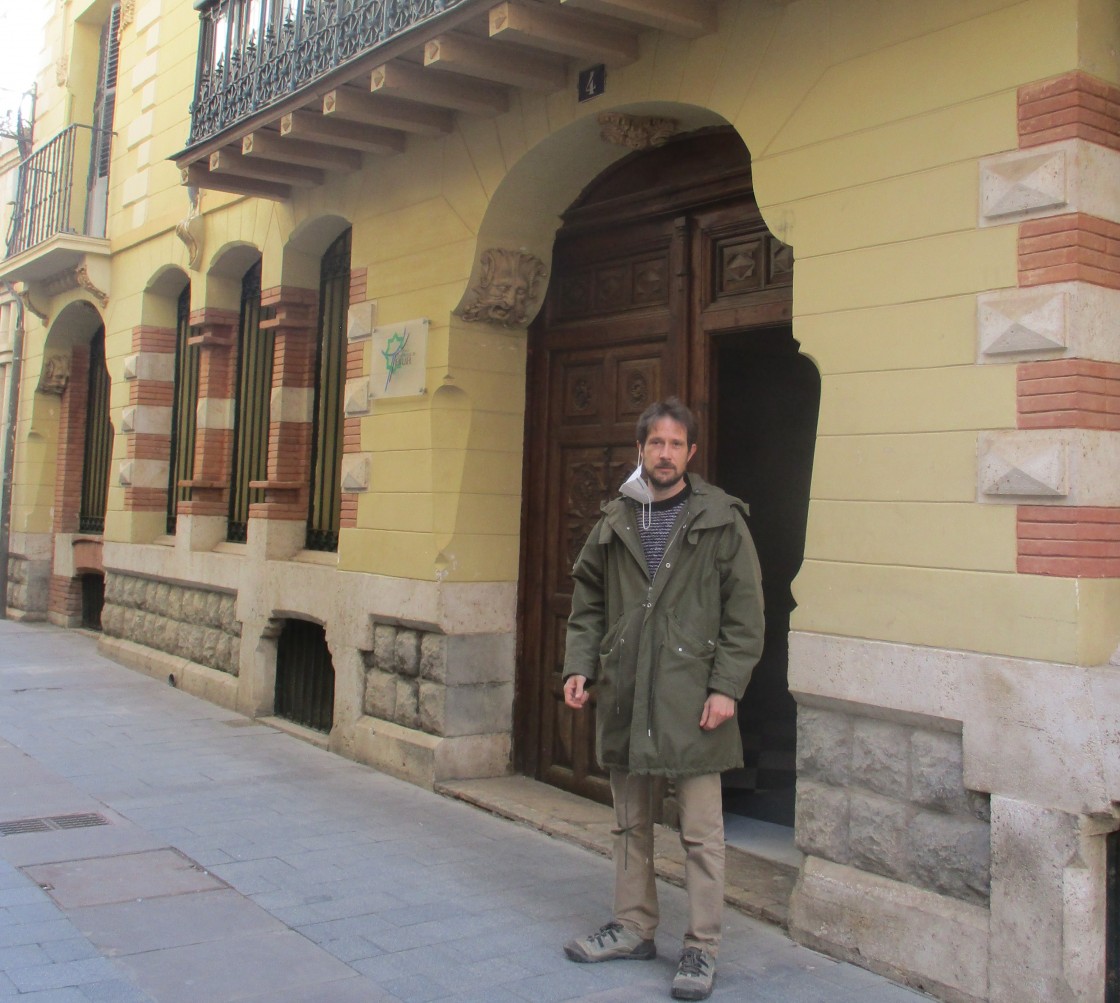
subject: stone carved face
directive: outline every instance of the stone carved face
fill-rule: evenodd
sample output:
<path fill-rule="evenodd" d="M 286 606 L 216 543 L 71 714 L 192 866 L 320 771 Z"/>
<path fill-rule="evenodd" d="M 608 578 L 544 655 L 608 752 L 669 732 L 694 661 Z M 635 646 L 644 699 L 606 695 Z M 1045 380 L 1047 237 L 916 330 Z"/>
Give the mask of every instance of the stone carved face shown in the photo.
<path fill-rule="evenodd" d="M 70 369 L 70 355 L 55 354 L 47 357 L 44 363 L 37 391 L 41 393 L 59 396 L 63 394 L 69 381 Z"/>
<path fill-rule="evenodd" d="M 539 282 L 545 275 L 545 266 L 538 258 L 525 252 L 502 249 L 490 249 L 483 253 L 481 260 L 482 272 L 479 283 L 470 290 L 462 315 L 468 321 L 493 323 L 505 326 L 524 326 L 528 322 L 531 306 L 536 302 Z"/>

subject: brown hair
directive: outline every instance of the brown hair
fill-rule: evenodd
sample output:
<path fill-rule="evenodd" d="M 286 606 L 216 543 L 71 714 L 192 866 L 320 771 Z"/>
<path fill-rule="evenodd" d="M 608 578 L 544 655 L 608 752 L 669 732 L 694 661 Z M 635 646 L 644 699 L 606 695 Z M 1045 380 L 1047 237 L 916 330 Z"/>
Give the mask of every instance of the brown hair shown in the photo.
<path fill-rule="evenodd" d="M 636 441 L 643 446 L 648 438 L 650 427 L 663 418 L 669 418 L 683 426 L 686 432 L 687 444 L 691 446 L 696 440 L 697 428 L 696 420 L 690 409 L 674 396 L 650 405 L 639 417 L 636 427 Z"/>

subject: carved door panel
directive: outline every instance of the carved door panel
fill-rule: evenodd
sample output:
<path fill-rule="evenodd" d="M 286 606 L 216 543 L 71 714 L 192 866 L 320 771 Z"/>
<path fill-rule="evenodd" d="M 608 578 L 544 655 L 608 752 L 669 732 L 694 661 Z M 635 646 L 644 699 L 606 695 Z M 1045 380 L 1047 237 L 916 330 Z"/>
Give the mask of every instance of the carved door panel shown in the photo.
<path fill-rule="evenodd" d="M 549 467 L 545 482 L 552 486 L 544 529 L 543 582 L 543 627 L 539 662 L 543 688 L 539 711 L 541 778 L 556 785 L 601 800 L 609 800 L 607 779 L 594 757 L 594 688 L 590 708 L 574 713 L 563 704 L 562 677 L 566 621 L 571 607 L 571 568 L 597 520 L 603 503 L 616 495 L 620 484 L 632 471 L 636 456 L 632 426 L 643 409 L 661 395 L 668 343 L 664 338 L 617 348 L 551 353 L 555 392 L 548 420 L 555 439 L 548 451 Z"/>
<path fill-rule="evenodd" d="M 528 419 L 530 447 L 526 465 L 526 500 L 519 708 L 519 759 L 527 772 L 582 795 L 609 802 L 609 783 L 595 760 L 593 704 L 578 714 L 564 707 L 562 689 L 565 626 L 571 605 L 571 569 L 605 502 L 614 496 L 635 463 L 634 426 L 639 415 L 652 401 L 682 388 L 677 384 L 679 339 L 671 339 L 675 313 L 682 309 L 681 291 L 669 282 L 681 243 L 672 218 L 654 221 L 636 220 L 605 233 L 577 234 L 559 242 L 554 255 L 554 276 L 539 325 L 531 342 Z"/>

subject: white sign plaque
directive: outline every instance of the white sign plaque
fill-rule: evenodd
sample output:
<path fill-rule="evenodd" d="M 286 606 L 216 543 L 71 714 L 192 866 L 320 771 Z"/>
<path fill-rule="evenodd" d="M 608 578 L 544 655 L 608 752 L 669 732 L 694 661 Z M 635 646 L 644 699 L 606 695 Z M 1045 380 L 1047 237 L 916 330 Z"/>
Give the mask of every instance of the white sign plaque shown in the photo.
<path fill-rule="evenodd" d="M 429 325 L 427 317 L 374 328 L 372 332 L 372 348 L 370 382 L 370 397 L 374 399 L 421 395 L 426 392 L 426 354 Z"/>

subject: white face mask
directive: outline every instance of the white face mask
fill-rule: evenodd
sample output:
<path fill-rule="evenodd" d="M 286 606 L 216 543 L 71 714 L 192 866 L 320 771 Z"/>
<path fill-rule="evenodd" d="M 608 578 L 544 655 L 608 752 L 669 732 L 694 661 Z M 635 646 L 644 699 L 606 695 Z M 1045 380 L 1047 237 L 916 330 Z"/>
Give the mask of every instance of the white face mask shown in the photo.
<path fill-rule="evenodd" d="M 620 493 L 644 505 L 652 504 L 654 500 L 649 487 L 643 476 L 643 468 L 640 461 L 630 477 L 620 486 Z"/>

